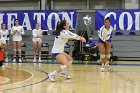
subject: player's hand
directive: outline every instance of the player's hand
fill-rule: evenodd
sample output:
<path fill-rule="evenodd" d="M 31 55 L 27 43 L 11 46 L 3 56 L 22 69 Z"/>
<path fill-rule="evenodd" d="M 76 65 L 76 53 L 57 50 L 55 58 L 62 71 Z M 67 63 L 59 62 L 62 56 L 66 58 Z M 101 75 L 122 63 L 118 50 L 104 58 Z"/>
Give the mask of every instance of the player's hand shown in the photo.
<path fill-rule="evenodd" d="M 14 36 L 17 32 L 15 31 L 13 31 Z"/>
<path fill-rule="evenodd" d="M 104 39 L 105 38 L 108 36 L 105 32 L 103 35 Z"/>
<path fill-rule="evenodd" d="M 86 39 L 84 37 L 80 37 L 80 41 L 85 42 L 86 42 Z"/>
<path fill-rule="evenodd" d="M 98 46 L 95 46 L 91 48 L 96 48 Z"/>
<path fill-rule="evenodd" d="M 42 34 L 37 36 L 40 38 L 44 37 L 43 36 Z"/>
<path fill-rule="evenodd" d="M 16 33 L 20 35 L 21 33 L 22 32 L 18 32 Z"/>
<path fill-rule="evenodd" d="M 41 36 L 42 39 L 43 37 L 43 35 L 39 35 Z"/>
<path fill-rule="evenodd" d="M 106 41 L 104 42 L 108 44 L 111 46 L 113 45 L 109 42 L 107 41 Z"/>

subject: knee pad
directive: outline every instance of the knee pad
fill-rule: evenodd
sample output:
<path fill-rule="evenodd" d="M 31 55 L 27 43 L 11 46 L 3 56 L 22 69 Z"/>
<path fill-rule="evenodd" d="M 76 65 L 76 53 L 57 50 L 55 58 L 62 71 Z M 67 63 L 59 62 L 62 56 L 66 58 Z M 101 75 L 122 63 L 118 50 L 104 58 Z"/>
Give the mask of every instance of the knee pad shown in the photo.
<path fill-rule="evenodd" d="M 22 50 L 18 48 L 17 50 L 20 51 Z"/>
<path fill-rule="evenodd" d="M 8 54 L 8 52 L 5 52 L 5 54 Z"/>
<path fill-rule="evenodd" d="M 73 61 L 68 61 L 69 63 L 69 65 L 71 65 Z"/>
<path fill-rule="evenodd" d="M 16 47 L 15 49 L 14 47 L 13 51 L 17 51 Z"/>
<path fill-rule="evenodd" d="M 104 59 L 105 58 L 105 54 L 100 54 L 100 58 Z"/>
<path fill-rule="evenodd" d="M 59 67 L 63 70 L 68 68 L 67 67 L 66 65 L 65 65 L 63 65 Z"/>
<path fill-rule="evenodd" d="M 106 64 L 109 64 L 109 61 L 106 61 Z"/>
<path fill-rule="evenodd" d="M 106 54 L 106 58 L 110 58 L 112 56 L 110 54 Z"/>

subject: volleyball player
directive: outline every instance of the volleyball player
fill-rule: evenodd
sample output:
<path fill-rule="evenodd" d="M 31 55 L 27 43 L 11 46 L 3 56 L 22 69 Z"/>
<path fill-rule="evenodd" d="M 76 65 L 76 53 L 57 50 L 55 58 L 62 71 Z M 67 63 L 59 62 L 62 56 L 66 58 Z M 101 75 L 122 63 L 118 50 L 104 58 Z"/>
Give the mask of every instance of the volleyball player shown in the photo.
<path fill-rule="evenodd" d="M 67 70 L 70 65 L 72 64 L 73 58 L 71 56 L 64 52 L 64 46 L 65 44 L 68 40 L 70 38 L 82 41 L 82 42 L 86 42 L 85 38 L 83 37 L 81 37 L 76 34 L 69 31 L 69 25 L 67 21 L 63 20 L 61 22 L 57 24 L 57 28 L 56 31 L 58 34 L 55 38 L 52 50 L 52 56 L 54 59 L 55 57 L 57 61 L 61 64 L 60 68 L 48 74 L 48 75 L 51 80 L 51 81 L 55 81 L 55 79 L 54 75 L 58 73 L 63 77 L 68 79 L 71 77 L 66 73 L 60 73 L 61 72 Z"/>
<path fill-rule="evenodd" d="M 1 25 L 1 27 L 0 34 L 1 38 L 5 40 L 6 44 L 3 45 L 3 49 L 5 54 L 5 62 L 8 62 L 8 47 L 9 41 L 8 43 L 9 39 L 9 33 L 7 29 L 6 30 L 6 26 L 3 22 Z"/>
<path fill-rule="evenodd" d="M 6 43 L 6 42 L 3 38 L 2 39 L 0 34 L 0 36 L 0 67 L 5 68 L 4 64 L 3 66 L 4 59 L 4 55 L 3 51 L 5 47 Z"/>
<path fill-rule="evenodd" d="M 99 38 L 98 41 L 98 45 L 100 53 L 100 61 L 102 65 L 101 67 L 101 71 L 103 71 L 104 73 L 105 69 L 105 68 L 109 69 L 110 55 L 111 44 L 112 32 L 113 29 L 110 24 L 110 19 L 108 16 L 104 21 L 104 26 L 101 27 L 98 33 Z"/>
<path fill-rule="evenodd" d="M 18 50 L 19 58 L 19 62 L 22 62 L 21 53 L 21 49 L 22 39 L 22 35 L 26 34 L 25 33 L 23 27 L 19 25 L 19 21 L 16 19 L 14 21 L 14 25 L 11 30 L 11 35 L 13 35 L 13 55 L 14 59 L 13 57 L 13 62 L 16 62 L 16 56 Z"/>
<path fill-rule="evenodd" d="M 35 26 L 35 28 L 32 32 L 33 38 L 32 37 L 34 51 L 34 58 L 33 62 L 36 62 L 36 55 L 38 49 L 38 55 L 39 57 L 38 62 L 42 62 L 41 59 L 41 51 L 42 41 L 43 33 L 41 29 L 40 30 L 38 22 Z"/>

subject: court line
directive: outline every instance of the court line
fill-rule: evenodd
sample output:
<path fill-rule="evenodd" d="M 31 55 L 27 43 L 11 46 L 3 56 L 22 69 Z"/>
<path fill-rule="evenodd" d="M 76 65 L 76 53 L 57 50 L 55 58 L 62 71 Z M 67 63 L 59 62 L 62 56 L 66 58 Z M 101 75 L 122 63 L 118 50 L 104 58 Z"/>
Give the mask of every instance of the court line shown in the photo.
<path fill-rule="evenodd" d="M 9 88 L 2 90 L 0 90 L 1 91 L 14 90 L 15 89 L 27 87 L 41 83 L 49 79 L 48 74 L 48 73 L 42 70 L 32 69 L 43 73 L 44 73 L 48 76 L 47 77 L 40 81 L 33 83 L 21 86 L 13 88 Z M 28 68 L 26 69 L 30 69 L 32 68 Z"/>
<path fill-rule="evenodd" d="M 18 83 L 21 83 L 30 80 L 31 78 L 33 78 L 34 74 L 32 72 L 26 71 L 27 70 L 17 69 L 17 68 L 14 68 L 14 69 L 21 70 L 27 72 L 31 74 L 31 77 L 24 80 L 23 81 L 16 82 L 11 84 L 6 84 L 6 85 L 0 86 L 0 87 L 3 87 L 8 85 L 18 84 Z M 12 68 L 13 69 L 13 68 Z"/>
<path fill-rule="evenodd" d="M 140 66 L 140 64 L 115 64 L 117 65 L 112 65 L 115 66 Z"/>
<path fill-rule="evenodd" d="M 29 69 L 30 69 L 38 71 L 46 74 L 47 76 L 47 77 L 40 81 L 33 83 L 21 86 L 13 88 L 10 88 L 2 90 L 1 91 L 14 90 L 15 89 L 27 87 L 41 83 L 49 79 L 48 74 L 48 73 L 42 70 L 39 70 L 31 68 L 26 68 Z M 85 71 L 83 70 L 81 70 L 81 71 Z M 80 71 L 80 70 L 79 70 L 79 71 Z"/>
<path fill-rule="evenodd" d="M 129 77 L 125 76 L 124 75 L 117 72 L 115 72 L 115 75 L 120 78 L 124 81 L 128 82 L 130 84 L 135 87 L 136 86 L 138 85 L 137 81 L 134 80 Z"/>
<path fill-rule="evenodd" d="M 111 64 L 114 66 L 140 66 L 140 64 Z M 87 64 L 83 63 L 73 63 L 73 65 L 100 65 L 97 63 L 91 63 Z M 58 64 L 60 63 L 54 62 L 39 62 L 37 63 L 45 64 Z M 26 64 L 31 63 L 35 63 L 37 62 L 22 62 Z"/>
<path fill-rule="evenodd" d="M 5 78 L 6 78 L 6 81 L 0 82 L 0 84 L 2 84 L 8 82 L 10 79 L 9 78 L 0 76 L 0 77 Z"/>

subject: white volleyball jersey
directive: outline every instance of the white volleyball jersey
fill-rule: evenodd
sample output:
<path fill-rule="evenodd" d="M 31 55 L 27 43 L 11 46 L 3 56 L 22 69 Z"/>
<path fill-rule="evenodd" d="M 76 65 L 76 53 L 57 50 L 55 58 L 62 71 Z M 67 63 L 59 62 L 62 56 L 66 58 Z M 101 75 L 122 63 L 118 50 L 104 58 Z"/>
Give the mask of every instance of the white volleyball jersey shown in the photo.
<path fill-rule="evenodd" d="M 109 30 L 106 29 L 105 26 L 102 26 L 98 32 L 98 35 L 101 40 L 105 41 L 110 39 L 112 34 L 113 29 L 114 28 L 110 26 Z"/>
<path fill-rule="evenodd" d="M 65 44 L 68 40 L 70 38 L 78 40 L 80 40 L 80 38 L 77 34 L 73 33 L 68 30 L 62 30 L 60 33 L 60 35 L 55 37 L 54 44 L 53 43 L 52 53 L 60 53 L 64 52 L 64 46 Z"/>
<path fill-rule="evenodd" d="M 42 38 L 38 36 L 41 36 L 42 34 L 42 30 L 40 29 L 34 29 L 32 32 L 33 37 L 32 40 L 34 42 L 42 42 Z"/>
<path fill-rule="evenodd" d="M 24 30 L 22 26 L 13 26 L 11 30 L 11 34 L 13 35 L 13 41 L 21 41 L 22 40 L 22 36 L 20 36 L 25 34 Z M 16 34 L 13 33 L 16 32 Z M 20 34 L 17 33 L 20 32 Z"/>
<path fill-rule="evenodd" d="M 9 40 L 9 36 L 8 38 L 9 34 L 9 31 L 7 30 L 3 31 L 1 28 L 0 33 L 1 38 L 3 38 L 5 40 Z"/>
<path fill-rule="evenodd" d="M 6 41 L 2 38 L 0 38 L 0 47 L 2 44 L 6 44 Z"/>

